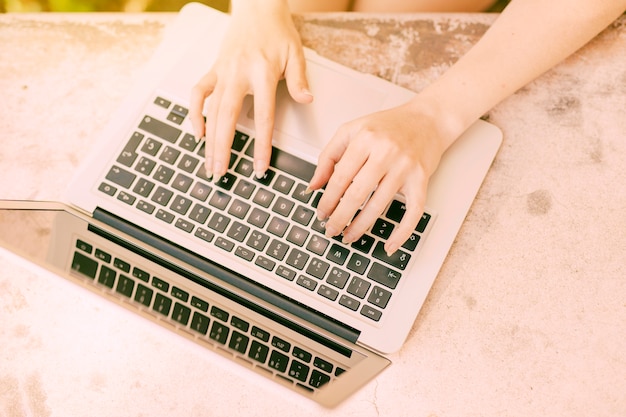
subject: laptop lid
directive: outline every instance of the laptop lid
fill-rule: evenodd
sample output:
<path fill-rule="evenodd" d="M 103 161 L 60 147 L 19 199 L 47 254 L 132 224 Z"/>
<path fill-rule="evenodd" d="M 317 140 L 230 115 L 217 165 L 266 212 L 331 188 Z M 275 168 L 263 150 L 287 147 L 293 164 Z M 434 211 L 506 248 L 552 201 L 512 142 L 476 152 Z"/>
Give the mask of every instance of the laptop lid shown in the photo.
<path fill-rule="evenodd" d="M 51 272 L 95 293 L 157 324 L 206 348 L 209 354 L 222 355 L 277 383 L 327 407 L 334 407 L 360 388 L 390 364 L 389 360 L 307 322 L 251 294 L 242 292 L 236 283 L 229 284 L 221 277 L 215 277 L 206 271 L 217 270 L 208 260 L 197 259 L 194 266 L 142 242 L 61 203 L 0 200 L 0 246 Z"/>
<path fill-rule="evenodd" d="M 124 102 L 111 120 L 93 153 L 85 162 L 68 189 L 68 201 L 77 209 L 111 225 L 139 233 L 146 244 L 156 245 L 159 240 L 209 259 L 215 264 L 247 277 L 297 305 L 304 305 L 316 314 L 303 314 L 298 317 L 315 321 L 315 325 L 356 340 L 361 345 L 382 352 L 391 352 L 400 349 L 420 309 L 501 142 L 500 130 L 485 122 L 479 120 L 447 151 L 430 183 L 426 205 L 432 216 L 418 252 L 413 255 L 381 318 L 374 320 L 364 314 L 361 305 L 356 312 L 312 294 L 311 290 L 276 278 L 275 273 L 266 273 L 247 266 L 218 248 L 179 230 L 137 209 L 137 203 L 129 204 L 119 192 L 112 198 L 100 189 L 112 166 L 124 151 L 128 140 L 145 120 L 147 109 L 153 109 L 155 98 L 162 96 L 184 106 L 191 87 L 210 66 L 216 55 L 229 20 L 226 15 L 198 4 L 189 4 L 183 8 L 177 19 L 167 31 L 162 43 Z M 290 100 L 282 85 L 277 94 L 277 114 L 274 145 L 310 164 L 315 164 L 318 153 L 340 124 L 361 115 L 407 101 L 414 93 L 383 80 L 348 69 L 306 50 L 310 86 L 316 98 L 312 105 L 298 105 Z M 253 138 L 254 132 L 252 101 L 247 100 L 241 113 L 238 128 Z M 188 134 L 192 128 L 185 118 L 177 129 Z"/>

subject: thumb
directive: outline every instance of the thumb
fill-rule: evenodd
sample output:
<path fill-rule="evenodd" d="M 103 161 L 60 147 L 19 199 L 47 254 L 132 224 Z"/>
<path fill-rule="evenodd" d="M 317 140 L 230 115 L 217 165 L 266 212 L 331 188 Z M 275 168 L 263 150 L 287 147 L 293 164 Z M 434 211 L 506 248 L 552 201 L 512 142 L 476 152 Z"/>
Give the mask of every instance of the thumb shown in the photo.
<path fill-rule="evenodd" d="M 288 90 L 291 96 L 296 102 L 304 104 L 311 103 L 313 100 L 313 95 L 310 91 L 308 81 L 306 75 L 306 62 L 302 48 L 298 48 L 296 52 L 292 53 L 287 63 L 285 70 L 285 79 Z"/>

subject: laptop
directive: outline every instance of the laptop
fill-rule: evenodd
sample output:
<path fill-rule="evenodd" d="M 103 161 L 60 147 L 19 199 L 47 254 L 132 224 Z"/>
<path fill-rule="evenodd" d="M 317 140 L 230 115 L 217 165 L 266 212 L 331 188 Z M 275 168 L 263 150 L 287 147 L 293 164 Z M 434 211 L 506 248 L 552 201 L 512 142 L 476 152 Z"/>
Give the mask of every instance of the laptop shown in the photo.
<path fill-rule="evenodd" d="M 230 17 L 204 5 L 188 3 L 165 33 L 164 39 L 101 135 L 100 139 L 69 185 L 65 203 L 0 201 L 0 223 L 4 245 L 125 307 L 322 404 L 333 408 L 391 364 L 384 355 L 401 349 L 501 143 L 500 129 L 480 119 L 446 152 L 429 185 L 425 212 L 411 237 L 392 257 L 383 252 L 383 244 L 404 213 L 403 197 L 398 195 L 368 232 L 350 246 L 324 235 L 324 224 L 313 215 L 322 191 L 304 193 L 321 149 L 343 122 L 408 101 L 415 93 L 370 75 L 356 72 L 305 49 L 310 87 L 316 99 L 306 106 L 292 101 L 283 82 L 278 89 L 271 167 L 262 179 L 253 175 L 254 111 L 251 98 L 245 100 L 234 137 L 228 174 L 219 179 L 209 178 L 203 168 L 204 143 L 195 141 L 188 117 L 188 99 L 192 86 L 209 69 L 218 51 Z M 18 227 L 24 237 L 31 229 L 38 244 L 17 248 L 11 231 Z"/>

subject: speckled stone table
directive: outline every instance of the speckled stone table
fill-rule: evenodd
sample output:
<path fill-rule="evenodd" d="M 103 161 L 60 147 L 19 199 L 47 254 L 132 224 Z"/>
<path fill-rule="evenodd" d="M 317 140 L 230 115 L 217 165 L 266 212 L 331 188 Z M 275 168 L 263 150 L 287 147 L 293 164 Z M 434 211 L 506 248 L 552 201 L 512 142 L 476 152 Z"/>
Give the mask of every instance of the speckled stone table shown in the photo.
<path fill-rule="evenodd" d="M 325 410 L 253 375 L 249 372 L 59 278 L 36 270 L 0 251 L 0 416 L 251 416 L 255 415 L 324 416 L 626 416 L 626 116 L 626 20 L 620 20 L 572 57 L 494 108 L 485 116 L 503 129 L 505 140 L 403 350 L 391 356 L 393 365 L 336 410 Z M 38 15 L 0 15 L 0 174 L 0 198 L 56 199 L 132 82 L 132 77 L 155 49 L 172 14 L 42 14 Z M 299 16 L 296 20 L 305 44 L 323 55 L 357 69 L 377 75 L 417 91 L 432 81 L 479 39 L 496 15 L 419 15 L 397 16 L 333 14 Z"/>

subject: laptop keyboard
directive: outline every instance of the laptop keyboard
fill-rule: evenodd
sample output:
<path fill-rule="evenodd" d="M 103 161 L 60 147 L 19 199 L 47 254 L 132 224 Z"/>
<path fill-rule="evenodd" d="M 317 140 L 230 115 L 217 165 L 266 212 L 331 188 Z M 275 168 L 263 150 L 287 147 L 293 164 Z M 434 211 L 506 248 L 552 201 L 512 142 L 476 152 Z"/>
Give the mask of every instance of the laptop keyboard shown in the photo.
<path fill-rule="evenodd" d="M 144 267 L 140 268 L 126 259 L 83 239 L 76 239 L 71 266 L 71 270 L 78 275 L 91 281 L 103 290 L 112 292 L 119 298 L 140 308 L 159 318 L 169 321 L 177 327 L 181 327 L 189 333 L 212 345 L 244 359 L 249 364 L 266 369 L 286 382 L 312 392 L 321 387 L 347 370 L 345 366 L 328 357 L 322 357 L 308 346 L 298 344 L 288 336 L 279 334 L 243 315 L 230 311 L 228 307 L 211 302 L 192 294 L 189 289 L 184 289 L 172 284 L 165 276 L 157 276 Z"/>
<path fill-rule="evenodd" d="M 323 191 L 304 192 L 315 169 L 314 165 L 282 150 L 273 147 L 270 168 L 262 178 L 256 178 L 253 173 L 254 138 L 241 131 L 235 133 L 228 172 L 216 182 L 207 176 L 204 166 L 204 142 L 197 143 L 192 133 L 183 131 L 182 124 L 189 110 L 163 97 L 157 97 L 146 109 L 145 114 L 98 188 L 103 193 L 135 208 L 147 216 L 152 216 L 263 271 L 272 274 L 278 279 L 289 281 L 300 290 L 313 293 L 360 317 L 379 323 L 412 257 L 419 249 L 432 221 L 431 213 L 424 213 L 413 234 L 397 252 L 388 257 L 384 249 L 385 242 L 404 214 L 404 204 L 398 200 L 392 201 L 383 215 L 368 232 L 351 245 L 341 244 L 341 237 L 329 238 L 324 236 L 326 222 L 317 220 L 315 210 Z"/>

